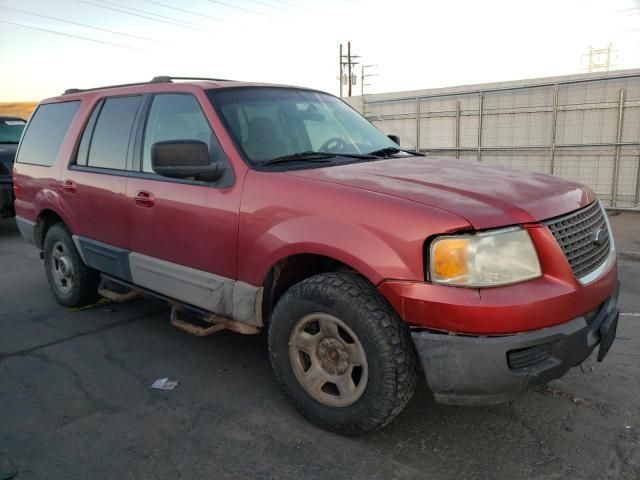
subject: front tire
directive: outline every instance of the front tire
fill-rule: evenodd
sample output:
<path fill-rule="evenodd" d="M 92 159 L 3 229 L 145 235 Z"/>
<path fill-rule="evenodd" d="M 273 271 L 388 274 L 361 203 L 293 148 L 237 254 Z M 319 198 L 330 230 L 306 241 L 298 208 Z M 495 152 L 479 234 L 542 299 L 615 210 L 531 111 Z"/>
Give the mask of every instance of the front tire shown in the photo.
<path fill-rule="evenodd" d="M 334 272 L 314 276 L 291 287 L 279 300 L 274 310 L 269 327 L 269 352 L 275 376 L 293 404 L 307 419 L 323 428 L 342 434 L 355 435 L 370 432 L 387 424 L 401 412 L 413 395 L 417 377 L 417 356 L 407 326 L 374 287 L 359 275 L 349 272 Z"/>
<path fill-rule="evenodd" d="M 54 296 L 59 303 L 68 307 L 82 306 L 93 303 L 98 299 L 99 273 L 85 265 L 75 246 L 68 229 L 61 222 L 49 227 L 44 240 L 44 260 L 45 270 L 48 282 Z"/>

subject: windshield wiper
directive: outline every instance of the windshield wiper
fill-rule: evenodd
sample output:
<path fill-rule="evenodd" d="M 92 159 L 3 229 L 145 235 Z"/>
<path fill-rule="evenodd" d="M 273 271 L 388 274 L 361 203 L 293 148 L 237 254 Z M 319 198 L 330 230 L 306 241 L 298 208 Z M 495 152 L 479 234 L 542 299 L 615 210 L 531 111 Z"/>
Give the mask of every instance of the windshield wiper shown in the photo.
<path fill-rule="evenodd" d="M 19 144 L 19 141 L 14 141 L 9 140 L 5 141 L 0 141 L 0 144 Z"/>
<path fill-rule="evenodd" d="M 306 151 L 278 157 L 259 163 L 259 165 L 269 165 L 297 161 L 324 162 L 331 158 L 335 157 L 335 154 L 321 152 L 311 151 Z"/>
<path fill-rule="evenodd" d="M 386 157 L 402 152 L 420 156 L 425 156 L 422 153 L 414 151 L 402 149 L 395 147 L 386 147 L 381 149 L 370 152 L 369 151 L 369 155 L 380 157 Z"/>
<path fill-rule="evenodd" d="M 279 157 L 259 163 L 259 165 L 270 165 L 274 164 L 298 161 L 320 162 L 321 163 L 330 162 L 337 157 L 344 157 L 362 159 L 371 159 L 376 157 L 370 154 L 360 154 L 338 153 L 314 151 L 305 151 Z"/>

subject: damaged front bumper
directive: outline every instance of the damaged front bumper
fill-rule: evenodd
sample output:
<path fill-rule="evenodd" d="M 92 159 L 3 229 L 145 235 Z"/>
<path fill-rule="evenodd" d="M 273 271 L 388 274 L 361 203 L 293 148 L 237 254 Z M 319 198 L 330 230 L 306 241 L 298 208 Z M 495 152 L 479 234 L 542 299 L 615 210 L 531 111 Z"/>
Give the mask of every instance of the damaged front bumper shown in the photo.
<path fill-rule="evenodd" d="M 598 360 L 602 360 L 614 340 L 619 312 L 617 306 L 619 283 L 611 296 L 595 310 L 562 324 L 534 331 L 504 336 L 485 336 L 451 335 L 422 330 L 412 331 L 412 337 L 418 353 L 429 385 L 438 403 L 461 405 L 474 405 L 498 403 L 510 400 L 532 386 L 544 384 L 565 374 L 569 369 L 582 363 L 600 343 Z"/>

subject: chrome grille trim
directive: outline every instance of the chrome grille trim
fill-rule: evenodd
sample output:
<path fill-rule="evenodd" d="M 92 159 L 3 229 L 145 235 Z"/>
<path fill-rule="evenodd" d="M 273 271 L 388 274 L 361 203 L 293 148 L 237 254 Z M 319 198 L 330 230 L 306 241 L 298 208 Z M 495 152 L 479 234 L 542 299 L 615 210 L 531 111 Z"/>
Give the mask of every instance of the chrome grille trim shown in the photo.
<path fill-rule="evenodd" d="M 564 254 L 576 278 L 583 284 L 589 283 L 597 278 L 607 270 L 615 256 L 613 240 L 606 212 L 599 201 L 595 201 L 588 206 L 564 216 L 548 220 L 544 222 L 553 235 Z M 605 237 L 601 245 L 597 245 L 592 238 L 593 232 L 603 227 Z"/>

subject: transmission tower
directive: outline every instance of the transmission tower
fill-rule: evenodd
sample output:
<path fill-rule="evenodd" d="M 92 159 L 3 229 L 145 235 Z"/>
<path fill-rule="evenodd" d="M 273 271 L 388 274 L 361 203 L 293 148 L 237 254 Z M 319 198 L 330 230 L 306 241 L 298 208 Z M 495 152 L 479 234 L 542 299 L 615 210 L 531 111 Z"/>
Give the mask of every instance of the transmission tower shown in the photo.
<path fill-rule="evenodd" d="M 588 64 L 587 71 L 591 73 L 592 72 L 605 72 L 610 70 L 613 50 L 612 49 L 612 44 L 610 43 L 607 48 L 597 49 L 590 46 L 589 48 L 588 59 Z"/>

